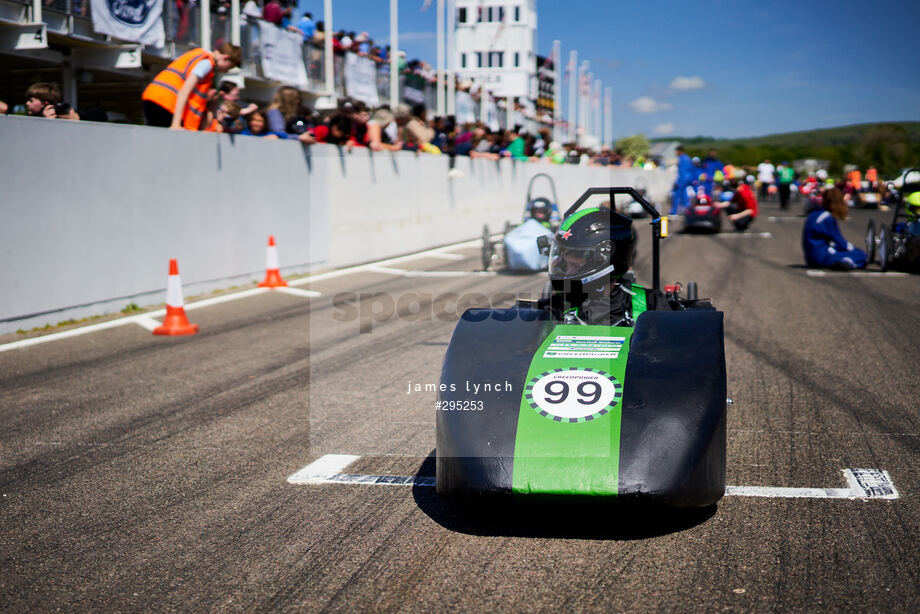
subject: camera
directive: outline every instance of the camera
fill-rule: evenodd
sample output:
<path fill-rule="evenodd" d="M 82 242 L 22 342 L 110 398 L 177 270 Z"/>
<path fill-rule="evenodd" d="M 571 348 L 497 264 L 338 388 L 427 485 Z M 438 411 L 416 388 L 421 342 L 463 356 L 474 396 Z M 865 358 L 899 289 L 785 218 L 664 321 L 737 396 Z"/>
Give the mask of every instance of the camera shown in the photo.
<path fill-rule="evenodd" d="M 61 102 L 53 105 L 54 106 L 55 114 L 60 117 L 65 116 L 69 114 L 72 108 L 70 104 L 65 102 Z"/>

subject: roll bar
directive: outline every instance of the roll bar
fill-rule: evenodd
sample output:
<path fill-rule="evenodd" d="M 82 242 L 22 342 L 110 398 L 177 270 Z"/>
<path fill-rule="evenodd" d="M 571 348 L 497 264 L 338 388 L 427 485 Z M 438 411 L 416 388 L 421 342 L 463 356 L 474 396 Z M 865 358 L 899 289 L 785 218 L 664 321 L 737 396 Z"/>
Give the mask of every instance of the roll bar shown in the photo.
<path fill-rule="evenodd" d="M 539 177 L 545 177 L 549 180 L 553 197 L 553 203 L 558 204 L 559 202 L 554 181 L 552 177 L 546 173 L 537 173 L 529 180 L 526 199 L 528 203 L 532 201 L 532 187 L 535 180 Z"/>
<path fill-rule="evenodd" d="M 565 213 L 564 219 L 575 213 L 590 197 L 597 195 L 609 195 L 611 209 L 615 209 L 615 196 L 619 194 L 629 195 L 645 209 L 652 218 L 653 272 L 653 290 L 660 290 L 660 259 L 659 242 L 661 238 L 662 218 L 659 213 L 634 187 L 624 187 L 593 187 L 586 190 Z"/>

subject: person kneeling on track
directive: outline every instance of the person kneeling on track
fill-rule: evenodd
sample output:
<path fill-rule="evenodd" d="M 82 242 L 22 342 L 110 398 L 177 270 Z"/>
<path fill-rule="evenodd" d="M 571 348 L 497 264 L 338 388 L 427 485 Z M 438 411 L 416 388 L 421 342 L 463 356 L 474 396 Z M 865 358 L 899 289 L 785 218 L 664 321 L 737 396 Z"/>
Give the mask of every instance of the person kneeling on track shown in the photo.
<path fill-rule="evenodd" d="M 733 194 L 731 200 L 726 202 L 717 202 L 716 206 L 727 210 L 728 215 L 727 218 L 733 224 L 736 231 L 741 232 L 746 230 L 757 216 L 759 212 L 757 200 L 750 186 L 746 183 L 736 178 L 731 180 L 731 189 Z"/>
<path fill-rule="evenodd" d="M 647 310 L 666 310 L 671 308 L 662 292 L 645 288 L 631 282 L 629 273 L 636 250 L 636 236 L 631 219 L 606 208 L 589 208 L 576 213 L 564 221 L 555 234 L 549 256 L 549 275 L 554 291 L 562 294 L 565 306 L 560 314 L 566 324 L 580 324 L 622 326 L 632 326 L 640 314 Z"/>
<path fill-rule="evenodd" d="M 856 248 L 844 238 L 837 223 L 846 219 L 849 212 L 840 189 L 834 187 L 826 190 L 823 195 L 822 206 L 814 208 L 809 214 L 803 230 L 802 244 L 807 266 L 846 270 L 864 268 L 867 262 L 867 255 L 863 250 Z"/>

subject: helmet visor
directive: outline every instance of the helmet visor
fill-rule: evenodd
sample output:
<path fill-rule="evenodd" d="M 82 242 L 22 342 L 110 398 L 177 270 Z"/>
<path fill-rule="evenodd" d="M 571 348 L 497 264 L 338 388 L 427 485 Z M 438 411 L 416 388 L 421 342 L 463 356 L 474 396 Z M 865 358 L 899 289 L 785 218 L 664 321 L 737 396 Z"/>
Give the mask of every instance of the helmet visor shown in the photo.
<path fill-rule="evenodd" d="M 549 259 L 549 274 L 551 279 L 583 279 L 600 273 L 610 265 L 613 248 L 611 241 L 606 240 L 594 246 L 587 248 L 563 246 L 556 240 L 551 247 Z"/>

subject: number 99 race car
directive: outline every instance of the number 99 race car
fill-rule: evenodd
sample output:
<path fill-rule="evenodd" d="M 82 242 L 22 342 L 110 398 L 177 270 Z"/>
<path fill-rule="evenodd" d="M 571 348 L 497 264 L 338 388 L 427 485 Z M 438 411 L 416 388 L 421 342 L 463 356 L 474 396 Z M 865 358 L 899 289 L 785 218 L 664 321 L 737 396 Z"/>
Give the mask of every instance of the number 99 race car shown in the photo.
<path fill-rule="evenodd" d="M 681 296 L 679 285 L 659 289 L 659 239 L 667 235 L 667 222 L 634 188 L 590 188 L 569 210 L 552 239 L 541 238 L 541 250 L 549 249 L 552 292 L 538 301 L 522 301 L 507 309 L 470 309 L 460 316 L 442 365 L 436 421 L 436 485 L 439 495 L 458 498 L 506 495 L 525 500 L 645 502 L 680 508 L 706 507 L 718 501 L 725 492 L 726 375 L 722 315 L 708 300 L 697 299 L 695 284 L 689 284 L 687 297 Z M 652 217 L 653 288 L 646 289 L 628 281 L 635 242 L 631 219 L 603 208 L 578 209 L 594 194 L 628 194 L 646 207 Z"/>

